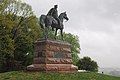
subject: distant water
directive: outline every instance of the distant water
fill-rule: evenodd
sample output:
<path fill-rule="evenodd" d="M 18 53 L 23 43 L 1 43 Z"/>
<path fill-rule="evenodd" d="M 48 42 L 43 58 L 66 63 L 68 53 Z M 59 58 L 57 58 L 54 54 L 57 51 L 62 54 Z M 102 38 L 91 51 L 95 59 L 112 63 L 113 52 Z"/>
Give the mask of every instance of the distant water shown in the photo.
<path fill-rule="evenodd" d="M 102 73 L 103 71 L 103 74 L 112 75 L 112 76 L 116 76 L 120 77 L 120 68 L 99 68 L 99 73 Z"/>

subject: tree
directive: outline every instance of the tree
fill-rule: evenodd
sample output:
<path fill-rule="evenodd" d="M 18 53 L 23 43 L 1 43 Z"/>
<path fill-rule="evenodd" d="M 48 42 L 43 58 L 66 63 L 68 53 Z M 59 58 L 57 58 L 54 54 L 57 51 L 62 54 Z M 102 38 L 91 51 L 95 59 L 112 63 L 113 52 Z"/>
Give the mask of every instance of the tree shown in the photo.
<path fill-rule="evenodd" d="M 15 54 L 15 58 L 18 62 L 19 63 L 23 65 L 23 66 L 27 66 L 27 65 L 32 63 L 32 58 L 34 51 L 33 43 L 36 42 L 34 41 L 40 37 L 40 31 L 39 26 L 37 22 L 38 22 L 36 17 L 32 18 L 28 23 L 27 21 L 24 25 L 27 27 L 20 28 L 17 33 L 17 35 L 15 39 L 15 48 L 14 52 Z M 30 55 L 27 55 L 28 54 Z"/>
<path fill-rule="evenodd" d="M 30 56 L 33 55 L 33 42 L 40 37 L 40 26 L 38 25 L 38 21 L 36 17 L 37 16 L 34 16 L 31 6 L 27 4 L 22 2 L 19 0 L 2 0 L 0 3 L 0 68 L 2 71 L 4 67 L 6 72 L 7 71 L 10 70 L 18 65 L 28 65 L 30 61 L 28 61 L 29 58 L 33 58 Z M 27 55 L 25 54 L 30 53 Z"/>
<path fill-rule="evenodd" d="M 10 65 L 10 63 L 13 64 L 13 61 L 12 61 L 14 57 L 14 53 L 13 55 L 14 49 L 14 39 L 13 41 L 10 37 L 12 36 L 9 35 L 13 25 L 11 24 L 13 24 L 12 21 L 11 21 L 7 18 L 3 16 L 0 15 L 0 72 L 3 71 L 5 71 L 9 69 L 9 67 L 13 67 Z M 10 24 L 12 25 L 9 25 Z"/>
<path fill-rule="evenodd" d="M 78 69 L 83 70 L 97 72 L 98 70 L 98 66 L 97 61 L 96 63 L 93 59 L 92 61 L 90 57 L 83 57 L 83 58 L 79 60 L 77 64 L 78 68 Z"/>

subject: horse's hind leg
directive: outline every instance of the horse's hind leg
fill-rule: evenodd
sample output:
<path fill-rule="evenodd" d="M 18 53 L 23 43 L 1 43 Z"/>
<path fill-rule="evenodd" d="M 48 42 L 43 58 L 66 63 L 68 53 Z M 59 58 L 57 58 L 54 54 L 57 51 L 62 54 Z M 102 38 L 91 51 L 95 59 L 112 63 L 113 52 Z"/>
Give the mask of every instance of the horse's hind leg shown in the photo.
<path fill-rule="evenodd" d="M 48 37 L 48 29 L 49 28 L 45 27 L 45 39 L 49 38 Z"/>
<path fill-rule="evenodd" d="M 57 31 L 58 29 L 56 27 L 55 34 L 55 39 L 56 41 Z"/>
<path fill-rule="evenodd" d="M 63 29 L 60 29 L 61 33 L 61 38 L 63 41 Z"/>

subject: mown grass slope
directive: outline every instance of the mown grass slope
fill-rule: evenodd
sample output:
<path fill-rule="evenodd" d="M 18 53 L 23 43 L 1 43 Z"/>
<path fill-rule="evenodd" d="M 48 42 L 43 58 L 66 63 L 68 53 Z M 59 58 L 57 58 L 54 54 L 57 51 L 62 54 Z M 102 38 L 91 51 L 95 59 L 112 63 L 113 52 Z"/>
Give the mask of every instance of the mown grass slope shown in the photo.
<path fill-rule="evenodd" d="M 16 71 L 11 71 L 13 72 L 0 73 L 0 80 L 120 80 L 120 77 L 117 77 L 106 75 L 95 73 L 90 72 L 88 73 L 48 73 L 34 72 L 30 72 Z"/>

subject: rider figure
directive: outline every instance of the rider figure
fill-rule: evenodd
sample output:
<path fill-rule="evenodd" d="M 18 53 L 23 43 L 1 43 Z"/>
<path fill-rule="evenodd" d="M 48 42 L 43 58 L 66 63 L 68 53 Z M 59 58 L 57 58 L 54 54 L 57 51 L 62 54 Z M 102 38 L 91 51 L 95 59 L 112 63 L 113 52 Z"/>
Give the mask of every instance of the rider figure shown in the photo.
<path fill-rule="evenodd" d="M 51 16 L 57 20 L 58 24 L 59 25 L 60 25 L 60 21 L 58 17 L 58 10 L 57 12 L 58 5 L 54 5 L 54 8 L 52 8 L 48 11 L 47 16 Z"/>

